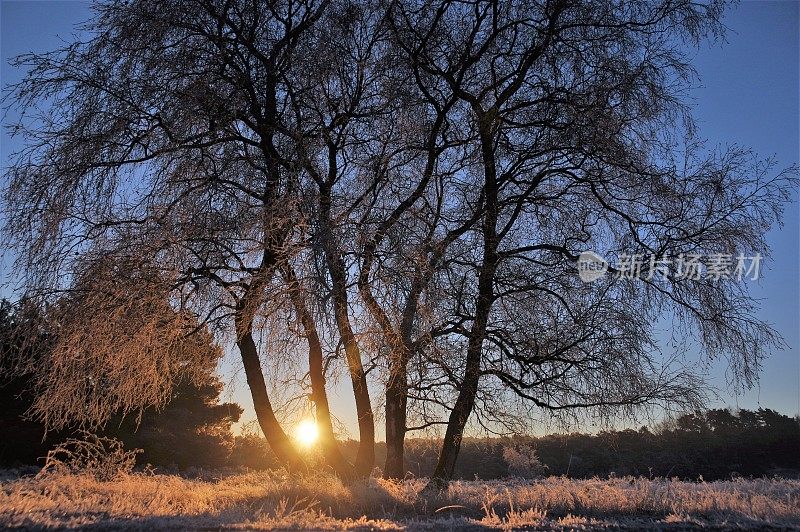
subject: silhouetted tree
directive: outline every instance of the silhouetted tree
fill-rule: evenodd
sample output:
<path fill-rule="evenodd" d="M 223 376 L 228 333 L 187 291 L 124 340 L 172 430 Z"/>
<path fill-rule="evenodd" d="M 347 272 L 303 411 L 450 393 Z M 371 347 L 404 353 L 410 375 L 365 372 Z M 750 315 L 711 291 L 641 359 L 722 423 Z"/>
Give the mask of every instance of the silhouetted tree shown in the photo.
<path fill-rule="evenodd" d="M 231 429 L 233 424 L 239 420 L 242 410 L 236 403 L 219 403 L 222 384 L 214 375 L 212 367 L 207 383 L 199 385 L 187 382 L 178 383 L 168 403 L 161 409 L 147 408 L 139 421 L 130 416 L 121 420 L 111 418 L 103 434 L 122 440 L 127 448 L 140 448 L 144 451 L 138 458 L 139 462 L 168 466 L 173 465 L 183 469 L 193 466 L 209 468 L 227 467 L 234 444 L 234 436 Z"/>
<path fill-rule="evenodd" d="M 744 287 L 728 278 L 684 278 L 656 267 L 666 259 L 692 254 L 764 254 L 766 229 L 777 221 L 793 186 L 791 172 L 776 171 L 744 150 L 705 154 L 692 136 L 691 118 L 680 97 L 690 72 L 686 45 L 720 32 L 721 3 L 667 2 L 624 3 L 553 1 L 515 3 L 490 1 L 467 3 L 444 0 L 437 2 L 392 2 L 390 12 L 393 31 L 404 53 L 421 74 L 414 78 L 420 91 L 457 99 L 449 113 L 461 117 L 469 164 L 463 173 L 476 192 L 464 203 L 464 211 L 479 210 L 480 217 L 467 233 L 468 244 L 449 265 L 449 322 L 432 334 L 440 343 L 459 348 L 443 360 L 440 380 L 453 388 L 453 399 L 441 402 L 449 412 L 443 445 L 430 488 L 442 488 L 453 474 L 465 428 L 473 412 L 489 430 L 495 417 L 508 411 L 508 389 L 532 406 L 569 416 L 581 408 L 602 416 L 630 414 L 647 405 L 698 407 L 704 388 L 693 371 L 661 365 L 652 338 L 653 325 L 665 312 L 674 316 L 681 334 L 693 335 L 709 357 L 728 356 L 735 375 L 747 386 L 756 378 L 759 361 L 781 338 L 752 312 L 754 302 Z M 575 260 L 588 247 L 608 257 L 638 256 L 654 258 L 629 277 L 612 275 L 588 285 L 575 276 Z M 685 147 L 680 149 L 674 139 L 684 137 Z"/>
<path fill-rule="evenodd" d="M 238 347 L 260 425 L 281 463 L 290 469 L 305 469 L 304 461 L 279 423 L 269 396 L 262 361 L 282 367 L 281 353 L 298 349 L 303 336 L 287 333 L 287 321 L 308 321 L 293 310 L 295 284 L 282 277 L 298 241 L 304 242 L 300 179 L 304 130 L 295 123 L 291 79 L 307 67 L 295 50 L 324 23 L 351 23 L 334 12 L 327 22 L 329 1 L 144 1 L 96 3 L 86 42 L 74 43 L 52 53 L 22 56 L 16 64 L 29 68 L 27 77 L 11 92 L 21 114 L 26 146 L 9 173 L 6 243 L 16 249 L 25 297 L 44 305 L 65 291 L 86 295 L 83 302 L 61 313 L 59 342 L 85 340 L 96 325 L 125 321 L 123 309 L 137 311 L 136 330 L 155 328 L 162 312 L 137 313 L 154 300 L 163 305 L 163 294 L 169 294 L 169 304 L 213 327 L 219 338 Z M 83 412 L 71 407 L 57 413 L 58 402 L 37 409 L 47 422 L 58 424 L 68 413 L 90 422 L 102 421 L 112 411 L 162 403 L 174 383 L 172 371 L 151 371 L 156 364 L 139 338 L 122 349 L 95 350 L 92 370 L 111 384 L 100 394 L 75 380 L 64 380 L 68 367 L 53 373 L 51 397 L 70 397 L 93 406 Z M 374 434 L 371 409 L 363 368 L 350 339 L 345 338 L 364 448 L 356 468 L 361 475 L 372 469 Z M 325 403 L 322 353 L 313 346 L 309 351 L 316 404 Z M 322 445 L 343 475 L 353 467 L 339 462 L 331 430 L 324 430 Z M 166 366 L 177 358 L 170 342 L 156 346 Z M 182 337 L 186 332 L 179 321 L 158 327 Z M 54 360 L 74 360 L 60 343 L 54 350 Z M 40 103 L 51 104 L 45 118 L 33 125 Z M 316 414 L 324 427 L 330 426 L 329 413 L 321 407 Z M 341 298 L 335 298 L 336 313 L 341 317 Z M 132 331 L 118 330 L 112 334 L 129 336 Z M 336 260 L 327 267 L 335 275 Z M 108 363 L 112 351 L 116 369 Z"/>

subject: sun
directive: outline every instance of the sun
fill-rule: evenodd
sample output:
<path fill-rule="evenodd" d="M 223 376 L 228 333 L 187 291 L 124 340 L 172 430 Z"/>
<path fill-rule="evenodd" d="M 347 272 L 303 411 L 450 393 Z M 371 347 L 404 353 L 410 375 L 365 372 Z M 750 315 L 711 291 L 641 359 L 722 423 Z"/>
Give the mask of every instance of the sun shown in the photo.
<path fill-rule="evenodd" d="M 315 422 L 307 419 L 300 422 L 296 427 L 295 434 L 298 441 L 304 446 L 308 447 L 314 444 L 319 437 L 318 428 Z"/>

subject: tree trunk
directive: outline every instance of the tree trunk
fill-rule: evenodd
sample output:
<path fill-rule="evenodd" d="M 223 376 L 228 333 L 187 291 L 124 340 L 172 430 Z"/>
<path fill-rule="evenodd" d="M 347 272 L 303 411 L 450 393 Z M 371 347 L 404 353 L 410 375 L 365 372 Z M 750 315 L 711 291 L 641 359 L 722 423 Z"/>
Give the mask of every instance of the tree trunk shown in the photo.
<path fill-rule="evenodd" d="M 408 357 L 404 348 L 395 356 L 391 357 L 389 379 L 386 386 L 385 406 L 386 414 L 385 424 L 387 452 L 383 475 L 388 479 L 399 479 L 405 476 L 404 456 L 404 440 L 406 432 L 407 412 L 407 395 L 408 391 L 407 374 Z"/>
<path fill-rule="evenodd" d="M 299 290 L 299 283 L 292 269 L 287 265 L 284 270 L 289 286 L 291 300 L 304 328 L 309 348 L 309 373 L 312 390 L 311 398 L 315 405 L 316 423 L 320 432 L 320 446 L 326 461 L 334 470 L 339 477 L 346 480 L 353 479 L 356 475 L 355 468 L 343 455 L 335 437 L 325 385 L 323 358 L 323 353 L 317 329 L 312 317 Z"/>
<path fill-rule="evenodd" d="M 375 442 L 374 421 L 366 378 L 361 359 L 360 351 L 349 323 L 349 319 L 346 314 L 346 304 L 334 303 L 337 308 L 335 314 L 341 337 L 344 344 L 346 357 L 350 373 L 358 419 L 360 442 L 355 462 L 356 474 L 363 477 L 369 476 L 374 466 L 375 456 Z"/>
<path fill-rule="evenodd" d="M 361 358 L 360 350 L 350 323 L 347 290 L 347 276 L 341 252 L 334 240 L 330 211 L 331 206 L 330 187 L 326 185 L 320 187 L 320 212 L 319 219 L 325 257 L 331 278 L 334 315 L 344 348 L 353 390 L 358 421 L 360 442 L 355 462 L 356 474 L 365 478 L 371 474 L 375 459 L 375 439 L 374 420 L 366 377 Z"/>
<path fill-rule="evenodd" d="M 244 331 L 239 331 L 239 338 L 237 342 L 241 355 L 249 388 L 251 393 L 257 418 L 261 429 L 271 448 L 281 464 L 290 471 L 303 471 L 307 469 L 305 462 L 292 444 L 275 416 L 268 394 L 258 354 L 250 328 Z"/>
<path fill-rule="evenodd" d="M 491 286 L 494 275 L 494 268 L 487 268 L 485 264 L 479 280 L 479 289 L 478 304 L 476 310 L 476 318 L 470 334 L 464 378 L 461 384 L 458 397 L 449 417 L 446 432 L 435 471 L 432 475 L 430 483 L 426 486 L 425 491 L 440 491 L 444 489 L 452 478 L 457 457 L 463 437 L 464 430 L 475 403 L 480 376 L 480 366 L 482 351 L 482 346 L 485 336 L 489 313 L 491 306 Z"/>
<path fill-rule="evenodd" d="M 425 487 L 425 491 L 442 490 L 453 477 L 453 472 L 456 466 L 456 460 L 461 449 L 461 441 L 464 437 L 464 430 L 475 403 L 475 397 L 478 391 L 478 383 L 480 376 L 480 361 L 481 351 L 479 346 L 476 354 L 467 352 L 467 365 L 469 369 L 465 373 L 464 378 L 454 407 L 447 422 L 447 427 L 436 467 L 431 478 L 431 482 Z"/>
<path fill-rule="evenodd" d="M 325 459 L 339 477 L 345 480 L 356 478 L 356 471 L 353 465 L 346 459 L 342 453 L 334 433 L 327 395 L 325 388 L 325 380 L 323 370 L 322 353 L 318 337 L 315 341 L 309 340 L 309 368 L 312 390 L 312 399 L 315 405 L 316 421 L 320 431 L 320 445 Z"/>
<path fill-rule="evenodd" d="M 419 299 L 429 281 L 435 259 L 427 272 L 417 271 L 406 301 L 400 326 L 399 346 L 394 349 L 389 361 L 389 377 L 386 387 L 386 432 L 387 454 L 384 470 L 384 478 L 391 479 L 403 478 L 406 472 L 404 462 L 404 440 L 407 430 L 408 376 L 408 366 L 413 348 L 413 329 L 419 307 Z M 397 337 L 388 325 L 383 329 L 391 333 L 389 337 Z"/>
<path fill-rule="evenodd" d="M 479 121 L 482 159 L 484 169 L 485 211 L 483 223 L 483 254 L 478 277 L 478 290 L 473 324 L 470 331 L 464 378 L 459 389 L 459 395 L 449 417 L 445 436 L 437 465 L 430 482 L 425 488 L 426 492 L 443 490 L 452 477 L 466 424 L 474 406 L 479 383 L 483 341 L 486 336 L 488 320 L 494 298 L 494 279 L 499 260 L 498 254 L 499 240 L 497 231 L 498 211 L 498 194 L 497 177 L 492 130 L 496 109 L 484 112 L 475 104 L 473 108 L 478 116 Z"/>

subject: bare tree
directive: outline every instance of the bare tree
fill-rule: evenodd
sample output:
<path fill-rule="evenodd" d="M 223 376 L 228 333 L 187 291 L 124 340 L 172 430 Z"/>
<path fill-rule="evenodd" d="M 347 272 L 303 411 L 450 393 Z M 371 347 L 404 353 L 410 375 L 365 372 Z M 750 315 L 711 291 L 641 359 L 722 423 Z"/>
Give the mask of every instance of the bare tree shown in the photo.
<path fill-rule="evenodd" d="M 773 330 L 752 315 L 752 300 L 730 278 L 712 282 L 680 279 L 643 268 L 643 279 L 614 279 L 581 287 L 573 267 L 580 251 L 592 247 L 613 256 L 620 254 L 652 254 L 657 260 L 677 255 L 766 251 L 764 232 L 776 220 L 793 184 L 786 172 L 770 176 L 772 169 L 738 151 L 698 161 L 696 148 L 680 154 L 673 139 L 682 132 L 691 133 L 691 122 L 679 99 L 691 70 L 684 60 L 680 39 L 693 41 L 718 30 L 719 6 L 687 3 L 576 3 L 558 0 L 521 4 L 490 2 L 393 3 L 392 17 L 400 39 L 428 77 L 417 79 L 432 92 L 443 85 L 469 109 L 469 124 L 473 131 L 472 170 L 479 181 L 481 218 L 469 234 L 474 237 L 471 253 L 463 254 L 447 268 L 462 272 L 453 288 L 452 324 L 440 336 L 461 335 L 467 341 L 442 449 L 431 487 L 442 487 L 451 476 L 464 430 L 478 398 L 481 379 L 499 380 L 503 386 L 543 409 L 588 408 L 601 413 L 656 403 L 695 405 L 701 398 L 696 376 L 687 370 L 659 370 L 653 353 L 652 322 L 663 311 L 671 311 L 696 333 L 710 357 L 724 352 L 732 358 L 734 369 L 748 382 L 759 359 L 779 341 Z"/>
<path fill-rule="evenodd" d="M 274 316 L 294 301 L 302 321 L 305 315 L 297 297 L 286 297 L 287 280 L 293 286 L 290 270 L 279 271 L 303 234 L 297 134 L 287 84 L 292 69 L 303 68 L 295 53 L 300 43 L 314 32 L 329 2 L 114 2 L 97 4 L 95 17 L 88 27 L 90 39 L 51 53 L 21 57 L 17 64 L 30 68 L 27 77 L 13 91 L 13 101 L 22 112 L 21 130 L 28 144 L 8 173 L 6 242 L 17 252 L 25 297 L 47 302 L 67 291 L 81 290 L 75 280 L 94 262 L 92 254 L 115 257 L 130 267 L 119 275 L 96 278 L 92 289 L 121 304 L 142 293 L 128 293 L 122 281 L 131 270 L 156 270 L 160 288 L 167 287 L 173 304 L 193 311 L 220 336 L 238 345 L 260 426 L 279 459 L 290 469 L 304 469 L 304 462 L 281 427 L 266 389 L 258 339 Z M 152 402 L 154 396 L 119 386 L 111 392 L 122 402 Z M 322 375 L 313 374 L 314 394 L 320 418 L 327 416 Z M 309 335 L 313 371 L 320 371 L 317 348 Z M 372 449 L 374 436 L 365 432 L 365 449 Z M 85 317 L 75 314 L 72 323 L 79 329 Z"/>

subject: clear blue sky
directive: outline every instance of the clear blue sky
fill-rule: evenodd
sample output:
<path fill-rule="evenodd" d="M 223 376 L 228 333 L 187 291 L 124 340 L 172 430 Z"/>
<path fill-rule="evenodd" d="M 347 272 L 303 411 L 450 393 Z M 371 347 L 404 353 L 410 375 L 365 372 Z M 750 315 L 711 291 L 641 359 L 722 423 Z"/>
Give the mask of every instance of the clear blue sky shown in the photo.
<path fill-rule="evenodd" d="M 724 18 L 728 28 L 727 43 L 700 50 L 693 63 L 701 77 L 701 87 L 694 91 L 695 115 L 698 120 L 701 135 L 713 143 L 747 145 L 763 156 L 775 156 L 781 168 L 797 163 L 800 140 L 798 130 L 800 117 L 798 88 L 800 84 L 798 48 L 800 37 L 799 2 L 787 1 L 744 1 Z M 727 393 L 722 402 L 747 408 L 763 406 L 789 413 L 800 413 L 800 214 L 797 195 L 786 212 L 784 228 L 773 229 L 768 238 L 773 251 L 773 260 L 762 281 L 754 287 L 753 294 L 763 299 L 761 317 L 772 324 L 784 336 L 789 348 L 775 354 L 766 362 L 759 387 L 739 398 Z M 718 384 L 724 386 L 725 380 L 720 367 L 714 367 Z"/>
<path fill-rule="evenodd" d="M 798 162 L 800 140 L 798 129 L 799 111 L 798 107 L 800 22 L 798 1 L 746 1 L 728 11 L 725 22 L 729 29 L 726 44 L 707 45 L 697 53 L 693 62 L 701 78 L 698 86 L 691 95 L 702 136 L 714 144 L 736 144 L 750 147 L 763 156 L 775 156 L 781 168 Z M 724 364 L 715 364 L 710 367 L 713 382 L 724 391 L 717 404 L 753 408 L 762 406 L 792 414 L 800 412 L 800 215 L 797 196 L 786 212 L 784 228 L 775 228 L 769 236 L 774 259 L 760 281 L 753 286 L 753 293 L 764 301 L 760 317 L 771 323 L 784 337 L 789 347 L 784 351 L 775 353 L 764 365 L 760 387 L 737 397 L 727 390 Z M 24 52 L 49 50 L 69 40 L 76 31 L 73 26 L 89 17 L 88 3 L 77 1 L 17 1 L 1 0 L 0 5 L 0 53 L 3 61 L 0 77 L 3 86 L 19 80 L 22 73 L 8 66 L 8 59 Z M 346 394 L 335 390 L 333 404 L 347 426 L 355 426 Z M 232 397 L 246 409 L 245 420 L 253 419 L 252 408 L 243 381 L 230 387 Z M 20 147 L 14 145 L 3 130 L 0 152 L 3 167 L 7 166 L 9 154 Z M 2 266 L 4 275 L 9 273 L 7 264 Z"/>

